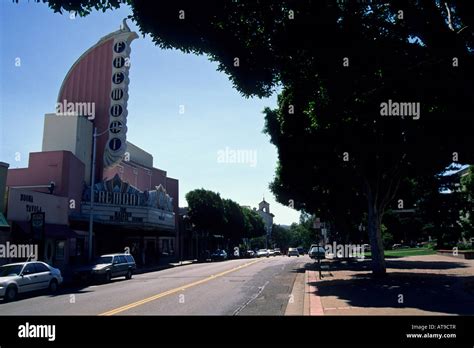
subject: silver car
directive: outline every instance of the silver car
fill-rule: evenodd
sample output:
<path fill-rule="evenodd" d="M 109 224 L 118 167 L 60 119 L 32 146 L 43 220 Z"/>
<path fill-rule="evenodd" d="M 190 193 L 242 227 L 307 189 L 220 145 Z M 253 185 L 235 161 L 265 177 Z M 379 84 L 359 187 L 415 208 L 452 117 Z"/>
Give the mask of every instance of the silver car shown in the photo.
<path fill-rule="evenodd" d="M 52 292 L 56 292 L 57 288 L 63 281 L 60 270 L 52 267 L 43 262 L 37 261 L 26 262 L 14 263 L 0 266 L 0 297 L 3 297 L 7 301 L 11 301 L 15 299 L 18 293 L 24 293 L 37 290 L 48 289 Z"/>

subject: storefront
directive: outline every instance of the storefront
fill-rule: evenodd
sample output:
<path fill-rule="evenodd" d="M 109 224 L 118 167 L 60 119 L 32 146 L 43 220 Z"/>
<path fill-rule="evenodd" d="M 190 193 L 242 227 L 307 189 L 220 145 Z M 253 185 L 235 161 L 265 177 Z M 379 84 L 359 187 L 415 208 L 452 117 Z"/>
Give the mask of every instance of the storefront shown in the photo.
<path fill-rule="evenodd" d="M 18 244 L 31 244 L 38 245 L 39 255 L 36 255 L 37 258 L 63 270 L 69 262 L 69 259 L 76 256 L 76 240 L 80 237 L 80 233 L 71 229 L 68 223 L 69 206 L 69 202 L 68 198 L 24 189 L 14 188 L 10 188 L 8 194 L 8 211 L 7 218 L 11 225 L 11 231 L 10 242 Z"/>
<path fill-rule="evenodd" d="M 138 264 L 155 264 L 162 258 L 174 257 L 175 251 L 175 241 L 176 235 L 175 216 L 172 199 L 163 187 L 159 186 L 152 190 L 141 191 L 120 179 L 116 174 L 114 178 L 97 183 L 94 188 L 94 199 L 92 211 L 93 217 L 93 252 L 95 256 L 102 254 L 129 251 L 136 259 Z M 88 186 L 84 191 L 80 213 L 74 213 L 70 216 L 71 224 L 80 229 L 87 230 L 91 212 L 90 190 Z"/>

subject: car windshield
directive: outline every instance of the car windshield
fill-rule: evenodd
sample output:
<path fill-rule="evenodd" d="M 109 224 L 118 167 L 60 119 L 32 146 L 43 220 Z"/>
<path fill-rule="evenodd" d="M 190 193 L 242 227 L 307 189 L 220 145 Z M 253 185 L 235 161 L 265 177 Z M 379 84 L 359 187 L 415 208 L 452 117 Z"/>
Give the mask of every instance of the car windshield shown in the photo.
<path fill-rule="evenodd" d="M 97 258 L 94 262 L 94 264 L 103 264 L 112 263 L 112 256 L 105 256 Z"/>
<path fill-rule="evenodd" d="M 265 249 L 260 249 L 259 252 L 267 252 L 267 250 Z"/>
<path fill-rule="evenodd" d="M 0 267 L 0 277 L 12 276 L 19 275 L 23 267 L 22 265 L 6 265 Z"/>

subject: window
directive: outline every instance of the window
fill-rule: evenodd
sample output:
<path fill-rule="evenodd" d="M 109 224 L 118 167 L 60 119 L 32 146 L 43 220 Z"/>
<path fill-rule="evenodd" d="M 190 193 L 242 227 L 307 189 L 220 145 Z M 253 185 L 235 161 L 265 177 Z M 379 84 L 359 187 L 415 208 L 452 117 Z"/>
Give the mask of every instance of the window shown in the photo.
<path fill-rule="evenodd" d="M 36 268 L 35 270 L 34 264 L 31 263 L 26 265 L 23 271 L 23 274 L 27 275 L 36 273 Z"/>
<path fill-rule="evenodd" d="M 64 260 L 65 246 L 65 241 L 63 240 L 58 240 L 57 242 L 56 240 L 55 252 L 55 256 L 56 260 Z"/>
<path fill-rule="evenodd" d="M 49 271 L 48 267 L 41 263 L 35 263 L 34 265 L 37 273 L 45 272 L 49 272 L 50 270 Z"/>
<path fill-rule="evenodd" d="M 52 248 L 51 243 L 48 243 L 47 248 L 46 255 L 46 259 L 49 260 L 52 258 Z"/>
<path fill-rule="evenodd" d="M 169 254 L 169 240 L 167 239 L 163 239 L 162 242 L 162 254 Z"/>
<path fill-rule="evenodd" d="M 134 258 L 130 255 L 125 255 L 125 257 L 127 261 L 127 262 L 131 263 L 135 263 Z"/>
<path fill-rule="evenodd" d="M 127 261 L 125 257 L 121 255 L 116 258 L 118 258 L 118 262 L 121 264 L 123 263 L 127 263 Z"/>

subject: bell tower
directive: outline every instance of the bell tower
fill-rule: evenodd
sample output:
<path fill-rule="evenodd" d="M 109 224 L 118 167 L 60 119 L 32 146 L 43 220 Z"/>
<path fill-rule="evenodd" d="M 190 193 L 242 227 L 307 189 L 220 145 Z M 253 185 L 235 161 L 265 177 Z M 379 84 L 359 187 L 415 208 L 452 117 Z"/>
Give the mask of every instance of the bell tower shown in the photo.
<path fill-rule="evenodd" d="M 259 203 L 259 207 L 258 210 L 261 211 L 266 212 L 264 213 L 270 214 L 270 210 L 269 203 L 264 200 L 266 199 L 264 199 Z"/>

